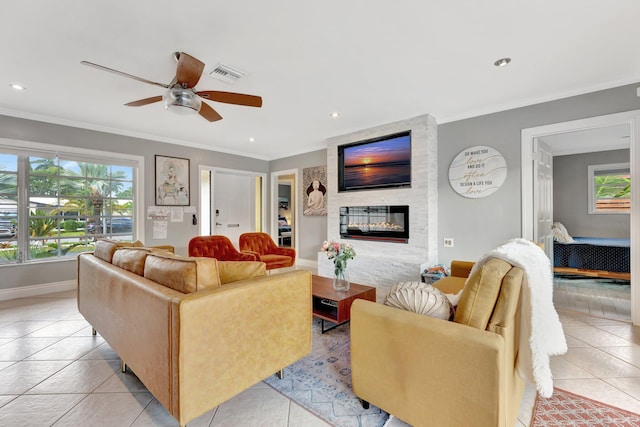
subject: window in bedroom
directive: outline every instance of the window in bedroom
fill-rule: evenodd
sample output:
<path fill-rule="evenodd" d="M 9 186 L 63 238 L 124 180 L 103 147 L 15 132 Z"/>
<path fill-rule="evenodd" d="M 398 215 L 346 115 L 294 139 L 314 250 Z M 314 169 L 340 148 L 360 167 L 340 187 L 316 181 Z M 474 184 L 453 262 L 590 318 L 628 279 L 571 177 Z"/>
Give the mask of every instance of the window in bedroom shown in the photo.
<path fill-rule="evenodd" d="M 630 213 L 631 201 L 631 196 L 630 187 L 631 183 L 630 176 L 630 163 L 617 163 L 613 164 L 592 165 L 588 166 L 589 186 L 589 214 L 619 214 Z"/>
<path fill-rule="evenodd" d="M 136 238 L 135 208 L 136 178 L 138 174 L 138 162 L 134 160 L 104 157 L 97 155 L 88 157 L 69 152 L 20 149 L 0 146 L 0 265 L 75 257 L 79 252 L 92 250 L 95 240 L 102 237 L 130 241 Z"/>

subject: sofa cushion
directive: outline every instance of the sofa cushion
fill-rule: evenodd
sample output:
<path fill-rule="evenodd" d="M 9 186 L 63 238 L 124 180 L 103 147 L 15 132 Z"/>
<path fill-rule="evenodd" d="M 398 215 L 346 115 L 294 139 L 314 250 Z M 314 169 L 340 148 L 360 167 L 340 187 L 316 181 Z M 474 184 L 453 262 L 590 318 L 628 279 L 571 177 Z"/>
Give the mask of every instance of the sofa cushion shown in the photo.
<path fill-rule="evenodd" d="M 400 282 L 392 287 L 386 297 L 384 303 L 385 305 L 402 309 L 420 314 L 445 320 L 449 320 L 453 312 L 453 306 L 443 292 L 429 284 L 418 282 Z"/>
<path fill-rule="evenodd" d="M 216 287 L 221 285 L 217 265 L 218 261 L 213 258 L 183 257 L 167 254 L 149 254 L 146 259 L 144 270 L 144 277 L 154 281 L 162 285 L 184 293 L 190 293 L 204 289 Z"/>
<path fill-rule="evenodd" d="M 508 262 L 497 258 L 492 258 L 485 263 L 478 269 L 474 271 L 467 281 L 456 310 L 454 321 L 460 323 L 481 329 L 486 329 L 495 307 L 502 285 L 502 280 L 512 267 Z"/>
<path fill-rule="evenodd" d="M 113 256 L 116 250 L 120 248 L 129 247 L 133 247 L 133 243 L 106 239 L 100 239 L 95 242 L 94 249 L 94 255 L 99 258 L 107 262 L 112 263 Z"/>
<path fill-rule="evenodd" d="M 137 246 L 117 248 L 112 257 L 112 264 L 141 276 L 144 276 L 144 268 L 147 255 L 151 253 L 170 255 L 173 255 L 173 247 L 170 246 L 164 247 L 155 246 L 151 247 Z"/>
<path fill-rule="evenodd" d="M 134 273 L 140 276 L 144 276 L 144 271 L 145 261 L 148 254 L 152 253 L 152 249 L 143 247 L 132 247 L 128 248 L 119 248 L 113 253 L 112 262 L 113 265 Z"/>
<path fill-rule="evenodd" d="M 266 266 L 264 262 L 252 261 L 218 261 L 218 271 L 221 284 L 225 284 L 241 280 L 243 280 L 266 275 Z"/>

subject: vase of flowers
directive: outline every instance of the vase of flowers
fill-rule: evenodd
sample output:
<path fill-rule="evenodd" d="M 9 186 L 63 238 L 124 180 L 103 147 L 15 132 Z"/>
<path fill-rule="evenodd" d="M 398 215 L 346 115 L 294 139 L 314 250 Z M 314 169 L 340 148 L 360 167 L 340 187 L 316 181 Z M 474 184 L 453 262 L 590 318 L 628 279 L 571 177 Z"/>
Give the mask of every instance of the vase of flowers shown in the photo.
<path fill-rule="evenodd" d="M 346 267 L 347 267 L 347 261 L 354 258 L 356 254 L 354 248 L 349 244 L 344 244 L 337 242 L 333 242 L 324 241 L 321 250 L 327 253 L 327 258 L 333 261 L 334 265 L 334 272 L 333 287 L 335 291 L 348 291 L 350 288 L 350 284 Z"/>

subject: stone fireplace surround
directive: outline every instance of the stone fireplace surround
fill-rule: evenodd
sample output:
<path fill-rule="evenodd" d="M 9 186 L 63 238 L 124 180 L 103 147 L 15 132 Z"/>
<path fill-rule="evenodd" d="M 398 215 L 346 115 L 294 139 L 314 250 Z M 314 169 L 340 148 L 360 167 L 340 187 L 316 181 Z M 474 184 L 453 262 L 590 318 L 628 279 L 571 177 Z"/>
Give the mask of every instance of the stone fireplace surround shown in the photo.
<path fill-rule="evenodd" d="M 382 302 L 391 286 L 401 281 L 419 281 L 421 270 L 437 262 L 437 202 L 438 198 L 437 175 L 437 127 L 435 119 L 428 114 L 332 138 L 327 141 L 327 219 L 328 241 L 339 241 L 352 244 L 357 254 L 355 259 L 347 261 L 350 281 L 377 287 L 377 302 Z M 337 146 L 400 132 L 411 129 L 411 147 L 412 153 L 411 188 L 354 191 L 337 193 Z M 408 243 L 385 242 L 348 239 L 340 239 L 339 226 L 339 211 L 341 206 L 364 206 L 366 205 L 409 205 L 409 228 L 410 234 Z M 318 274 L 327 277 L 333 277 L 333 263 L 326 258 L 326 253 L 319 251 L 318 256 Z"/>

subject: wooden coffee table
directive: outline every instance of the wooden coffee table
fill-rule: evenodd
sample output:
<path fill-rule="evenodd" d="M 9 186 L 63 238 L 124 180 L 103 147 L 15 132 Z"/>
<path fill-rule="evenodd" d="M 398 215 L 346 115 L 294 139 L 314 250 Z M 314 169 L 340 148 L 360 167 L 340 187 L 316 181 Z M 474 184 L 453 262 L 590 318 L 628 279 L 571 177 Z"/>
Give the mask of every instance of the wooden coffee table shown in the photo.
<path fill-rule="evenodd" d="M 333 279 L 319 276 L 313 274 L 312 279 L 313 316 L 322 319 L 322 334 L 350 321 L 350 308 L 354 300 L 358 298 L 376 302 L 376 287 L 362 285 L 351 282 L 349 291 L 342 292 L 338 292 L 333 289 Z M 325 330 L 324 323 L 327 321 L 335 324 Z"/>

